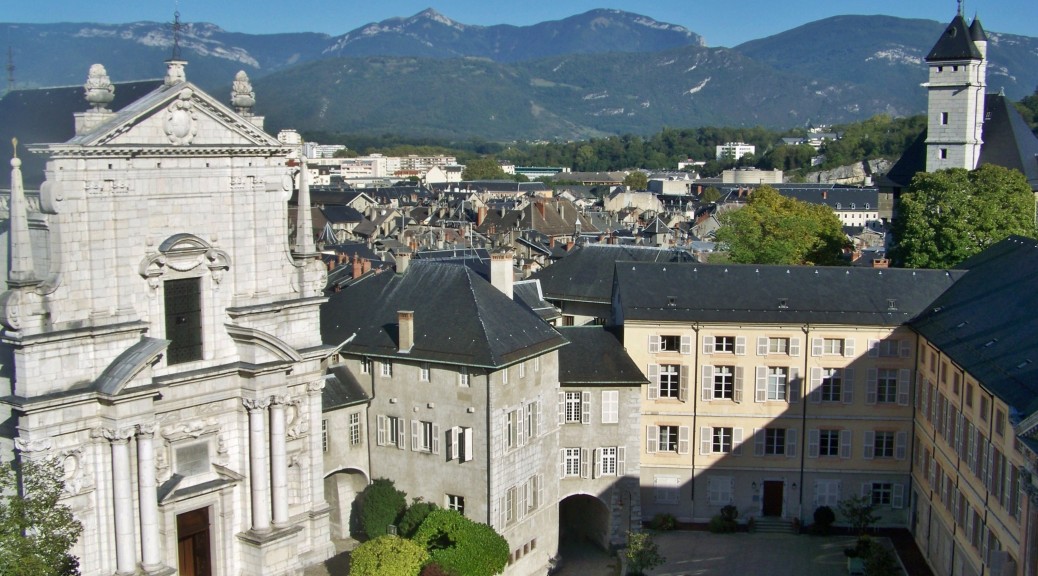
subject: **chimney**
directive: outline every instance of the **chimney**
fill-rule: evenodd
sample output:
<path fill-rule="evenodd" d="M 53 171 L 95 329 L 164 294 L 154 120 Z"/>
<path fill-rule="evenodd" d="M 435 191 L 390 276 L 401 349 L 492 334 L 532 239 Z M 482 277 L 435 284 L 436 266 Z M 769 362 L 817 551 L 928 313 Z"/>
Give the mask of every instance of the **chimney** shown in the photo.
<path fill-rule="evenodd" d="M 336 261 L 334 260 L 329 260 L 327 263 L 327 267 L 329 272 L 333 271 L 335 269 L 336 265 Z"/>
<path fill-rule="evenodd" d="M 513 299 L 514 264 L 513 259 L 513 255 L 511 251 L 502 251 L 491 254 L 491 281 L 492 285 L 506 295 L 509 299 Z"/>
<path fill-rule="evenodd" d="M 477 226 L 482 226 L 483 223 L 487 215 L 487 206 L 479 206 L 477 213 Z"/>
<path fill-rule="evenodd" d="M 885 258 L 877 258 L 872 260 L 872 268 L 889 268 L 889 260 Z"/>
<path fill-rule="evenodd" d="M 566 251 L 568 252 L 572 251 L 572 250 L 574 246 L 574 242 L 571 238 L 566 244 Z"/>
<path fill-rule="evenodd" d="M 358 278 L 362 273 L 362 267 L 361 262 L 359 257 L 355 252 L 352 264 L 352 278 Z"/>
<path fill-rule="evenodd" d="M 827 195 L 828 191 L 827 190 L 823 190 L 822 193 L 822 198 L 823 200 L 827 200 Z"/>
<path fill-rule="evenodd" d="M 347 258 L 346 254 L 342 252 L 341 252 L 337 254 L 337 261 L 340 265 L 346 262 Z"/>
<path fill-rule="evenodd" d="M 409 252 L 401 252 L 396 255 L 396 274 L 402 274 L 406 272 L 409 266 L 411 255 Z"/>
<path fill-rule="evenodd" d="M 366 258 L 362 260 L 362 272 L 365 273 L 369 272 L 371 268 L 371 264 L 370 260 Z"/>
<path fill-rule="evenodd" d="M 404 311 L 402 310 L 398 312 L 398 341 L 399 347 L 398 351 L 401 353 L 409 353 L 414 344 L 414 311 Z"/>

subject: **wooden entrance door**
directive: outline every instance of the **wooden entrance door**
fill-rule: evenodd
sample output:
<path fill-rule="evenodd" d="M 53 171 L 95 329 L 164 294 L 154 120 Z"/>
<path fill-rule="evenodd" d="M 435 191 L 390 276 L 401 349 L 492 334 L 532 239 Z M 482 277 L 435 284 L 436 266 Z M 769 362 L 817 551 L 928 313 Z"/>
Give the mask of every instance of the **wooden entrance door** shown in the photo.
<path fill-rule="evenodd" d="M 211 576 L 210 535 L 209 513 L 208 508 L 204 508 L 177 515 L 178 563 L 180 576 Z"/>
<path fill-rule="evenodd" d="M 784 482 L 780 481 L 763 481 L 763 505 L 762 516 L 775 516 L 777 517 L 782 515 L 783 495 Z"/>

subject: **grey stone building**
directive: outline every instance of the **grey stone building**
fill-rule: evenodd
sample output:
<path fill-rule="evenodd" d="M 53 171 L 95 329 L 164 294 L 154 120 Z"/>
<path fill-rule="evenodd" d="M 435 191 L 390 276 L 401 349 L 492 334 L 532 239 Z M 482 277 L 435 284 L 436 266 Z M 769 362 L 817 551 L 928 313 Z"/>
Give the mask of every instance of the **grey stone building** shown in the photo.
<path fill-rule="evenodd" d="M 292 150 L 262 130 L 262 118 L 251 113 L 254 96 L 243 72 L 235 81 L 231 109 L 186 80 L 185 62 L 171 59 L 163 85 L 115 111 L 108 109 L 113 89 L 102 66 L 92 66 L 85 88 L 89 109 L 75 115 L 75 134 L 67 141 L 33 148 L 48 159 L 39 195 L 24 192 L 19 158 L 12 160 L 6 291 L 0 297 L 2 460 L 52 458 L 62 462 L 66 490 L 63 498 L 86 527 L 74 550 L 85 576 L 143 573 L 289 575 L 332 554 L 324 493 L 320 425 L 324 359 L 334 350 L 322 345 L 317 330 L 325 273 L 308 237 L 290 245 L 287 232 L 287 201 L 293 189 L 292 169 L 285 164 Z"/>

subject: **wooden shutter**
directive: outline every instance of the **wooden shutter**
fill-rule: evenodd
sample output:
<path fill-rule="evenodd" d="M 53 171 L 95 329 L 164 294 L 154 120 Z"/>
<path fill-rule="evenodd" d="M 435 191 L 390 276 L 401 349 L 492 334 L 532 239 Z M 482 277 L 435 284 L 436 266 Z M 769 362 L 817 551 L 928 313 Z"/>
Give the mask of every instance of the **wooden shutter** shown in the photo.
<path fill-rule="evenodd" d="M 648 399 L 654 400 L 659 398 L 659 364 L 649 364 L 647 371 L 649 383 L 648 384 Z"/>
<path fill-rule="evenodd" d="M 864 442 L 863 459 L 874 459 L 874 454 L 875 432 L 873 431 L 869 430 L 864 432 Z"/>
<path fill-rule="evenodd" d="M 765 453 L 766 431 L 765 429 L 758 428 L 754 428 L 753 431 L 755 441 L 754 454 L 756 456 L 763 456 Z"/>
<path fill-rule="evenodd" d="M 439 425 L 433 423 L 432 428 L 432 433 L 431 446 L 433 454 L 440 454 L 440 443 L 441 445 L 440 429 Z"/>
<path fill-rule="evenodd" d="M 587 448 L 580 448 L 580 476 L 583 478 L 589 478 L 590 474 L 590 461 L 589 452 Z"/>
<path fill-rule="evenodd" d="M 892 509 L 901 509 L 904 505 L 904 485 L 900 483 L 895 483 L 893 487 L 891 505 Z"/>
<path fill-rule="evenodd" d="M 626 447 L 620 445 L 617 449 L 617 457 L 616 470 L 617 476 L 625 476 L 625 469 Z"/>
<path fill-rule="evenodd" d="M 658 335 L 648 335 L 648 345 L 649 353 L 659 353 L 661 345 L 661 337 Z"/>
<path fill-rule="evenodd" d="M 786 457 L 796 457 L 798 450 L 798 438 L 797 429 L 793 428 L 786 428 Z"/>
<path fill-rule="evenodd" d="M 688 454 L 689 450 L 689 427 L 685 426 L 679 426 L 678 453 L 681 454 Z"/>
<path fill-rule="evenodd" d="M 735 354 L 740 356 L 746 354 L 746 336 L 737 336 L 735 340 Z"/>
<path fill-rule="evenodd" d="M 656 453 L 658 449 L 657 450 L 659 435 L 659 430 L 658 426 L 651 425 L 646 427 L 646 453 Z"/>
<path fill-rule="evenodd" d="M 868 357 L 878 357 L 879 355 L 880 340 L 872 339 L 868 339 Z"/>
<path fill-rule="evenodd" d="M 910 370 L 906 368 L 898 369 L 897 382 L 897 401 L 899 405 L 906 406 L 909 404 L 909 394 L 910 374 Z"/>
<path fill-rule="evenodd" d="M 800 339 L 795 337 L 790 339 L 789 351 L 789 355 L 797 358 L 800 354 Z"/>
<path fill-rule="evenodd" d="M 818 458 L 820 447 L 820 431 L 817 429 L 812 429 L 808 431 L 808 451 L 807 456 L 810 458 Z"/>
<path fill-rule="evenodd" d="M 581 391 L 581 424 L 587 425 L 591 423 L 591 391 Z"/>
<path fill-rule="evenodd" d="M 842 394 L 842 402 L 846 404 L 853 403 L 854 393 L 854 384 L 855 370 L 852 368 L 846 368 L 842 370 L 841 378 Z"/>
<path fill-rule="evenodd" d="M 566 474 L 565 457 L 566 453 L 566 449 L 559 449 L 559 457 L 558 461 L 559 465 L 559 473 L 558 475 L 560 479 L 564 479 Z"/>
<path fill-rule="evenodd" d="M 468 427 L 461 428 L 462 436 L 462 443 L 461 462 L 467 462 L 472 460 L 474 455 L 473 452 L 473 447 L 474 437 L 472 428 Z"/>
<path fill-rule="evenodd" d="M 757 356 L 768 356 L 768 338 L 766 337 L 762 336 L 757 338 Z"/>
<path fill-rule="evenodd" d="M 899 341 L 899 354 L 901 358 L 906 358 L 911 356 L 911 342 L 908 338 L 904 338 Z"/>
<path fill-rule="evenodd" d="M 680 353 L 684 355 L 690 355 L 692 351 L 692 343 L 690 335 L 682 335 L 680 338 Z"/>
<path fill-rule="evenodd" d="M 714 367 L 709 365 L 703 365 L 701 369 L 701 399 L 704 401 L 709 401 L 713 399 L 713 390 L 714 384 L 713 380 L 714 374 Z"/>
<path fill-rule="evenodd" d="M 765 402 L 767 398 L 767 367 L 759 366 L 756 369 L 755 398 L 754 402 Z"/>
<path fill-rule="evenodd" d="M 598 479 L 602 474 L 602 466 L 603 448 L 595 448 L 593 452 L 593 457 L 594 465 L 592 471 L 592 478 Z"/>
<path fill-rule="evenodd" d="M 814 357 L 818 357 L 823 355 L 824 338 L 812 338 L 811 343 L 811 355 Z"/>
<path fill-rule="evenodd" d="M 558 404 L 558 423 L 561 427 L 565 422 L 565 392 L 557 392 Z"/>
<path fill-rule="evenodd" d="M 733 400 L 735 403 L 741 403 L 743 399 L 744 373 L 743 367 L 737 366 L 734 370 Z"/>
<path fill-rule="evenodd" d="M 715 346 L 715 336 L 704 336 L 703 341 L 702 350 L 704 355 L 708 355 L 713 354 Z"/>
<path fill-rule="evenodd" d="M 686 402 L 688 399 L 690 366 L 686 365 L 680 365 L 679 370 L 680 370 L 679 379 L 679 392 L 678 397 L 679 401 Z"/>
<path fill-rule="evenodd" d="M 460 461 L 460 455 L 458 450 L 459 446 L 459 441 L 460 431 L 459 427 L 453 427 L 448 430 L 448 449 L 447 460 L 449 461 L 458 458 Z"/>
<path fill-rule="evenodd" d="M 822 369 L 817 367 L 812 367 L 810 370 L 809 389 L 808 396 L 810 402 L 817 404 L 822 402 Z"/>
<path fill-rule="evenodd" d="M 712 427 L 701 427 L 700 448 L 700 455 L 708 455 L 712 453 Z"/>
<path fill-rule="evenodd" d="M 405 429 L 404 422 L 407 421 L 401 418 L 399 419 L 395 419 L 397 423 L 396 430 L 397 428 L 397 434 L 396 445 L 400 450 L 404 450 L 406 446 L 405 437 Z"/>
<path fill-rule="evenodd" d="M 733 446 L 732 451 L 733 454 L 738 455 L 742 453 L 743 433 L 743 428 L 733 428 L 732 443 Z"/>
<path fill-rule="evenodd" d="M 840 457 L 846 459 L 852 458 L 852 430 L 842 430 L 839 432 L 840 450 Z"/>
<path fill-rule="evenodd" d="M 410 420 L 411 428 L 411 447 L 412 451 L 418 451 L 420 448 L 419 442 L 420 432 L 420 424 L 421 424 L 419 420 Z"/>
<path fill-rule="evenodd" d="M 844 340 L 844 357 L 851 358 L 855 357 L 855 340 L 852 338 L 848 338 Z"/>
<path fill-rule="evenodd" d="M 896 432 L 895 441 L 895 458 L 898 460 L 905 460 L 907 456 L 907 432 L 903 431 Z"/>
<path fill-rule="evenodd" d="M 796 367 L 791 367 L 789 371 L 789 377 L 787 383 L 787 388 L 788 392 L 787 397 L 789 403 L 791 404 L 799 402 L 801 398 L 802 383 L 799 377 L 799 369 Z"/>
<path fill-rule="evenodd" d="M 866 399 L 865 397 L 866 404 L 877 404 L 878 369 L 874 368 L 867 369 L 866 390 Z"/>

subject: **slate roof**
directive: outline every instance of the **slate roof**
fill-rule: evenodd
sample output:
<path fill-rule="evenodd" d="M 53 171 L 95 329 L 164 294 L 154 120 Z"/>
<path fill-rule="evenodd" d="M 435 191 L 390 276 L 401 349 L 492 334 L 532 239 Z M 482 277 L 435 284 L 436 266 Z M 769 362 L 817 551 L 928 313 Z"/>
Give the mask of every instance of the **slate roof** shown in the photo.
<path fill-rule="evenodd" d="M 578 247 L 556 263 L 534 274 L 532 278 L 540 280 L 544 296 L 550 299 L 563 299 L 608 304 L 612 289 L 614 264 L 618 261 L 653 262 L 689 262 L 694 259 L 689 253 L 680 250 L 622 245 L 591 244 Z"/>
<path fill-rule="evenodd" d="M 557 319 L 561 317 L 560 311 L 548 302 L 544 300 L 540 287 L 539 281 L 535 280 L 522 280 L 513 283 L 513 292 L 514 298 L 518 300 L 533 311 L 540 318 L 545 321 L 549 321 Z"/>
<path fill-rule="evenodd" d="M 319 209 L 325 221 L 333 223 L 358 223 L 365 220 L 363 214 L 351 206 L 341 205 L 322 205 Z"/>
<path fill-rule="evenodd" d="M 578 327 L 565 327 L 558 329 L 570 343 L 559 351 L 559 378 L 561 386 L 603 386 L 614 387 L 623 386 L 638 387 L 648 382 L 640 369 L 631 358 L 622 344 L 613 333 L 600 326 L 580 326 Z"/>
<path fill-rule="evenodd" d="M 969 270 L 957 283 L 929 306 L 927 312 L 912 322 L 911 326 L 993 393 L 1018 412 L 1012 419 L 1025 418 L 1038 411 L 1038 314 L 1038 292 L 1034 288 L 1038 283 L 1038 241 L 1015 236 L 996 244 L 959 265 Z"/>
<path fill-rule="evenodd" d="M 12 137 L 18 138 L 20 150 L 19 156 L 22 160 L 23 183 L 27 189 L 36 189 L 42 183 L 47 156 L 24 153 L 26 145 L 67 142 L 75 135 L 74 113 L 87 111 L 90 107 L 85 100 L 83 85 L 73 86 L 10 91 L 0 99 L 0 142 L 10 143 Z M 160 79 L 115 84 L 115 96 L 108 109 L 118 111 L 154 90 L 164 82 Z M 10 169 L 2 171 L 0 186 L 6 188 L 10 187 Z"/>
<path fill-rule="evenodd" d="M 745 322 L 794 324 L 801 323 L 895 326 L 906 323 L 923 311 L 965 272 L 958 270 L 867 269 L 843 267 L 686 264 L 617 262 L 614 294 L 614 313 L 621 314 L 623 320 L 690 322 Z"/>
<path fill-rule="evenodd" d="M 361 385 L 345 366 L 340 364 L 330 367 L 330 374 L 325 375 L 325 386 L 322 392 L 322 412 L 364 403 L 370 401 L 370 396 L 366 393 Z"/>
<path fill-rule="evenodd" d="M 930 62 L 941 61 L 949 61 L 969 59 L 979 60 L 984 59 L 974 43 L 969 26 L 961 14 L 955 16 L 937 42 L 926 57 L 926 61 Z"/>
<path fill-rule="evenodd" d="M 467 267 L 433 262 L 412 261 L 404 275 L 384 272 L 352 285 L 332 295 L 321 311 L 322 340 L 337 347 L 352 338 L 343 348 L 344 353 L 378 357 L 398 358 L 496 369 L 553 350 L 566 344 L 561 335 L 522 305 L 515 303 Z M 398 352 L 398 312 L 402 310 L 414 311 L 414 345 L 408 353 Z"/>

